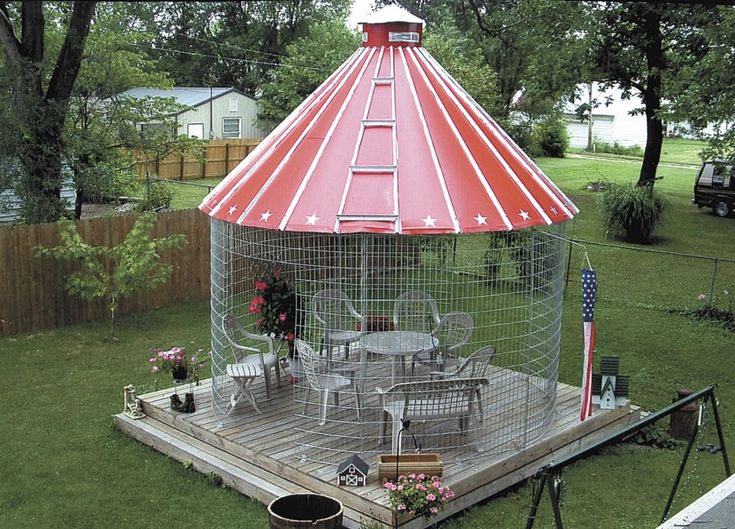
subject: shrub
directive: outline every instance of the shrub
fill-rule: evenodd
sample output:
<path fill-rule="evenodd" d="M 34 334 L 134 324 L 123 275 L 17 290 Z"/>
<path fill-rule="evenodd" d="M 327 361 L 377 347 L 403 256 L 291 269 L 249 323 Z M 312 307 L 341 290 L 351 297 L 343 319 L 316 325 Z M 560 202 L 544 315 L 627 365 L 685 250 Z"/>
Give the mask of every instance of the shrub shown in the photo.
<path fill-rule="evenodd" d="M 612 144 L 595 140 L 594 145 L 594 152 L 614 154 L 619 155 L 642 156 L 643 152 L 642 148 L 638 145 L 624 146 L 616 141 Z"/>
<path fill-rule="evenodd" d="M 601 194 L 599 204 L 608 236 L 622 236 L 626 241 L 638 243 L 651 243 L 652 234 L 659 223 L 666 204 L 661 194 L 650 187 L 639 187 L 633 183 L 619 184 L 611 185 L 607 191 Z"/>
<path fill-rule="evenodd" d="M 566 124 L 561 117 L 554 115 L 534 125 L 532 135 L 533 142 L 537 147 L 538 152 L 543 156 L 554 157 L 563 157 L 569 145 Z"/>
<path fill-rule="evenodd" d="M 142 212 L 149 211 L 158 211 L 169 207 L 173 199 L 174 193 L 173 186 L 169 183 L 156 180 L 152 180 L 146 184 L 146 191 L 143 199 L 138 206 L 138 210 Z"/>
<path fill-rule="evenodd" d="M 134 194 L 137 187 L 137 174 L 130 168 L 130 164 L 124 159 L 114 158 L 100 163 L 77 175 L 81 178 L 81 187 L 84 193 L 84 198 L 94 203 L 103 203 L 116 200 L 122 197 Z"/>

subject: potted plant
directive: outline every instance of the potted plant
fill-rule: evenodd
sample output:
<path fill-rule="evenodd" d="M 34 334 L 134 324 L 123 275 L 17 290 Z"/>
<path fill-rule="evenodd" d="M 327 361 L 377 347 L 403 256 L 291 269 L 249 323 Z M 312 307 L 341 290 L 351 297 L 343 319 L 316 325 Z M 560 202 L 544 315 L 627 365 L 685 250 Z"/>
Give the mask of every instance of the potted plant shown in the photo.
<path fill-rule="evenodd" d="M 200 377 L 200 370 L 206 367 L 208 357 L 202 354 L 201 349 L 188 357 L 183 347 L 173 347 L 168 350 L 153 349 L 148 360 L 152 373 L 165 373 L 170 372 L 175 386 L 189 381 L 189 392 L 185 393 L 185 401 L 181 401 L 176 391 L 171 397 L 171 410 L 192 414 L 195 410 L 194 395 L 192 389 L 193 384 L 199 385 Z"/>
<path fill-rule="evenodd" d="M 454 496 L 454 492 L 447 486 L 443 484 L 438 476 L 430 476 L 426 474 L 399 475 L 397 480 L 385 482 L 384 488 L 388 490 L 389 498 L 391 505 L 399 514 L 406 513 L 427 518 L 437 515 Z"/>
<path fill-rule="evenodd" d="M 255 294 L 249 305 L 249 313 L 256 316 L 255 324 L 258 331 L 275 339 L 279 339 L 287 344 L 291 367 L 291 376 L 290 381 L 295 382 L 300 375 L 300 366 L 294 346 L 294 340 L 297 336 L 297 318 L 298 314 L 297 305 L 297 296 L 295 290 L 286 278 L 280 268 L 257 277 L 254 282 Z"/>

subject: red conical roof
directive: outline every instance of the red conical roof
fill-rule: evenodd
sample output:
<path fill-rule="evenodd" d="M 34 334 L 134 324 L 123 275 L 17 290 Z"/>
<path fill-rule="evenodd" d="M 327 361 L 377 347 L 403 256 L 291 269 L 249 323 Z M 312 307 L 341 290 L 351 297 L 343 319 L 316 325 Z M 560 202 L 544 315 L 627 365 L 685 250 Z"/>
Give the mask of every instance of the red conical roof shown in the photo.
<path fill-rule="evenodd" d="M 563 222 L 573 217 L 579 210 L 420 44 L 422 25 L 413 19 L 396 20 L 393 15 L 364 23 L 363 45 L 242 161 L 205 199 L 199 208 L 216 219 L 248 226 L 294 231 L 350 233 L 361 232 L 419 234 L 502 231 Z"/>

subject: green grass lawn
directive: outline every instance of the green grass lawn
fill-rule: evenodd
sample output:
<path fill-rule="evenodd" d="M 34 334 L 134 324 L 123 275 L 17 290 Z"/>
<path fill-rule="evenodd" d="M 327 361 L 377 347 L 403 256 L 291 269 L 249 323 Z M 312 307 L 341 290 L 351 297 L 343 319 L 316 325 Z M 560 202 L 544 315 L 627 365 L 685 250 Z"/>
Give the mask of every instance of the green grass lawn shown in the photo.
<path fill-rule="evenodd" d="M 119 341 L 107 340 L 107 321 L 0 339 L 0 362 L 7 366 L 0 417 L 0 528 L 149 528 L 172 527 L 263 528 L 267 522 L 265 508 L 229 490 L 215 487 L 210 480 L 113 430 L 111 416 L 121 410 L 123 385 L 133 382 L 142 393 L 157 387 L 145 363 L 151 348 L 184 345 L 191 349 L 209 347 L 209 305 L 202 303 L 119 318 Z M 659 305 L 603 300 L 597 308 L 598 354 L 620 355 L 622 372 L 631 374 L 632 400 L 647 409 L 657 409 L 669 403 L 678 386 L 696 389 L 719 382 L 718 396 L 731 452 L 735 449 L 735 371 L 731 368 L 735 336 L 713 325 L 688 320 Z M 623 444 L 570 467 L 564 475 L 566 486 L 563 513 L 567 528 L 654 528 L 658 522 L 682 452 Z M 735 219 L 720 219 L 689 204 L 693 174 L 691 170 L 662 168 L 664 179 L 656 184 L 669 198 L 670 208 L 656 248 L 734 258 Z M 584 184 L 601 176 L 611 181 L 636 178 L 637 163 L 595 161 L 580 159 L 541 159 L 540 164 L 583 210 L 567 234 L 590 240 L 605 241 L 595 207 L 596 195 L 586 190 Z M 442 525 L 454 529 L 484 528 L 513 529 L 523 526 L 533 488 L 529 485 L 476 507 Z M 580 377 L 581 333 L 580 305 L 576 289 L 568 291 L 564 307 L 560 381 L 578 385 Z M 696 453 L 696 470 L 673 510 L 677 510 L 724 478 L 720 455 Z M 642 280 L 629 254 L 597 254 L 590 255 L 599 264 L 609 260 L 621 273 L 599 278 L 607 290 L 635 289 Z M 679 265 L 676 257 L 657 261 L 661 274 L 644 277 L 663 293 L 685 287 L 672 282 L 666 268 Z M 538 528 L 553 526 L 545 495 Z M 709 422 L 702 442 L 714 442 L 714 426 Z M 199 202 L 192 191 L 189 200 Z"/>
<path fill-rule="evenodd" d="M 693 139 L 675 138 L 664 138 L 661 155 L 661 162 L 666 163 L 674 163 L 698 165 L 702 162 L 700 154 L 703 149 L 707 146 L 707 142 Z M 577 154 L 589 154 L 584 149 L 578 148 L 570 148 L 569 152 Z M 640 154 L 631 154 L 625 156 L 642 159 L 643 155 L 642 150 Z M 599 156 L 606 157 L 615 157 L 615 155 L 604 153 L 599 153 Z"/>

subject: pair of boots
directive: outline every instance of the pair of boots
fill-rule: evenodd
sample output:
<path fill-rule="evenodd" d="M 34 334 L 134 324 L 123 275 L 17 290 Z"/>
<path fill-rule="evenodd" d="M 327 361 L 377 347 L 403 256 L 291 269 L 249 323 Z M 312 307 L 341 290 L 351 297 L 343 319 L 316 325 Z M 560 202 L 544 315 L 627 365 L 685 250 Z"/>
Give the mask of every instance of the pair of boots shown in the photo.
<path fill-rule="evenodd" d="M 185 400 L 182 402 L 177 393 L 170 397 L 170 406 L 173 411 L 184 413 L 192 413 L 196 411 L 193 393 L 185 393 Z"/>

